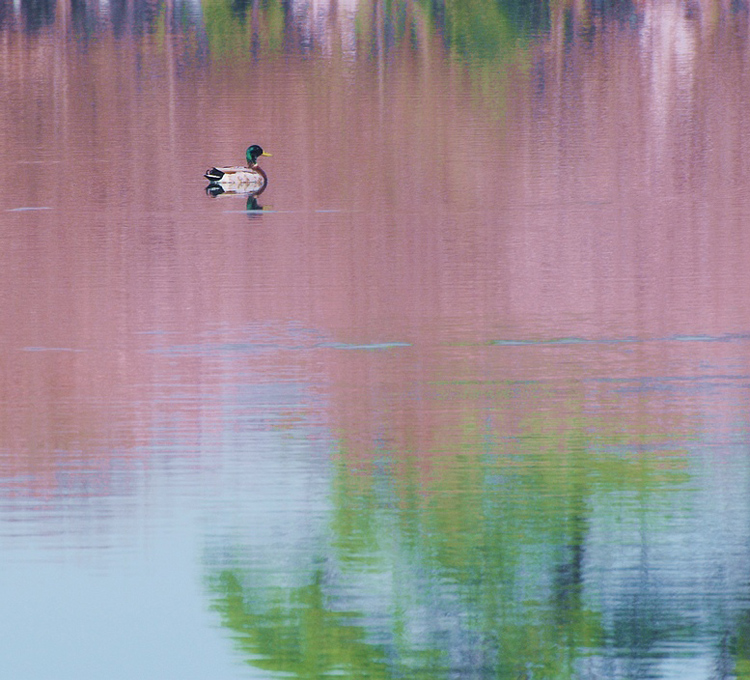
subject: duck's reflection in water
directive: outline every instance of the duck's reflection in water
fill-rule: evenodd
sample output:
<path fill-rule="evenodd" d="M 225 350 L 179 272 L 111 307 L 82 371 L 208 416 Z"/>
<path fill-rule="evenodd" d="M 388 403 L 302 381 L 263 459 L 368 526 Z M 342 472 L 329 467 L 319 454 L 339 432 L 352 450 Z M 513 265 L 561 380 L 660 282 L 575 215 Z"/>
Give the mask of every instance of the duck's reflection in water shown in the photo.
<path fill-rule="evenodd" d="M 263 206 L 257 201 L 258 197 L 265 190 L 265 186 L 257 191 L 249 192 L 245 192 L 228 190 L 216 183 L 210 183 L 205 190 L 207 195 L 213 198 L 246 196 L 246 210 L 250 216 L 254 216 L 253 213 L 263 211 Z"/>

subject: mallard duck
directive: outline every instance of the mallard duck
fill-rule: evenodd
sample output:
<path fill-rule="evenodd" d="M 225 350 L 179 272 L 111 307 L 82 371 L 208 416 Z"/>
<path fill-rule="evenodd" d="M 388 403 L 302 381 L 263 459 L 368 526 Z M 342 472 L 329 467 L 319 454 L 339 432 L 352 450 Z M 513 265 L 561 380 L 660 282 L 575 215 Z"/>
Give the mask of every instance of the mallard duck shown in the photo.
<path fill-rule="evenodd" d="M 206 171 L 204 176 L 213 184 L 217 184 L 226 189 L 237 191 L 258 191 L 264 189 L 268 181 L 267 175 L 258 164 L 258 157 L 272 155 L 267 153 L 258 145 L 250 145 L 246 151 L 247 166 L 219 167 L 214 167 Z"/>

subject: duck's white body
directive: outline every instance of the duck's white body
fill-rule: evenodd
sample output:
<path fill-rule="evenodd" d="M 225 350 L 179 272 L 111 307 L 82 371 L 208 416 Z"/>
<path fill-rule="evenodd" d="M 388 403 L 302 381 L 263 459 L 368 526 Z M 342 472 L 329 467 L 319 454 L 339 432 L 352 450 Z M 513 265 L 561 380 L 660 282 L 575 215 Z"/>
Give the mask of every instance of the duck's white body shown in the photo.
<path fill-rule="evenodd" d="M 254 167 L 243 167 L 239 166 L 231 167 L 217 167 L 213 168 L 206 173 L 205 177 L 213 183 L 218 184 L 227 190 L 248 192 L 251 191 L 257 191 L 265 187 L 267 180 L 265 173 L 257 165 Z"/>

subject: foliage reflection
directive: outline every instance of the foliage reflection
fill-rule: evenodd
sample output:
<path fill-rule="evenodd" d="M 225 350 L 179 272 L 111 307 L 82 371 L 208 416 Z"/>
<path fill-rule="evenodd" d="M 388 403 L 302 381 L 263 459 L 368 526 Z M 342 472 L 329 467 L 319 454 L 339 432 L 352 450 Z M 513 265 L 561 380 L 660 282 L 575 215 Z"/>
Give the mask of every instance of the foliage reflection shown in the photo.
<path fill-rule="evenodd" d="M 430 439 L 441 447 L 429 453 L 423 447 L 394 451 L 372 442 L 370 450 L 349 448 L 342 439 L 330 498 L 334 505 L 312 553 L 302 555 L 296 545 L 283 546 L 288 573 L 271 573 L 250 542 L 208 556 L 215 607 L 249 661 L 259 667 L 307 679 L 341 672 L 348 677 L 396 678 L 487 677 L 656 677 L 660 659 L 676 646 L 697 657 L 710 652 L 715 665 L 745 663 L 730 656 L 726 640 L 738 640 L 733 652 L 742 657 L 743 612 L 731 616 L 725 606 L 745 588 L 714 584 L 706 602 L 688 587 L 699 567 L 676 568 L 665 542 L 694 540 L 681 523 L 694 512 L 688 442 L 696 436 L 689 419 L 664 417 L 656 403 L 639 422 L 617 422 L 592 414 L 580 389 L 476 385 L 444 385 L 433 392 L 430 414 L 447 414 L 442 404 L 449 398 L 457 410 L 434 420 Z M 416 432 L 384 437 L 415 442 Z M 530 406 L 518 420 L 517 403 Z"/>

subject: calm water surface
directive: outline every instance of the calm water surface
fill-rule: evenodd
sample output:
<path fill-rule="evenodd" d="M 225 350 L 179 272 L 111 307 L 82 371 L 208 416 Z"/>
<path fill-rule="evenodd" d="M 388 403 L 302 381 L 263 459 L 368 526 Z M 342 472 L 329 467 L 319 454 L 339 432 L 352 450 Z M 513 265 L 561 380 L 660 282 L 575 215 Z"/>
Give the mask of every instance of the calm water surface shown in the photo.
<path fill-rule="evenodd" d="M 741 3 L 619 2 L 375 2 L 77 2 L 0 2 L 0 319 L 0 674 L 14 680 L 309 678 L 675 678 L 750 678 L 750 89 L 748 11 Z M 264 145 L 270 184 L 255 202 L 242 195 L 207 196 L 202 174 L 210 165 L 240 163 L 250 142 Z"/>

